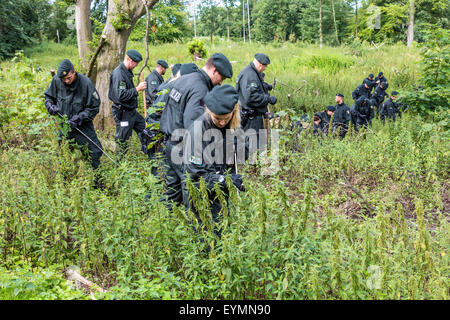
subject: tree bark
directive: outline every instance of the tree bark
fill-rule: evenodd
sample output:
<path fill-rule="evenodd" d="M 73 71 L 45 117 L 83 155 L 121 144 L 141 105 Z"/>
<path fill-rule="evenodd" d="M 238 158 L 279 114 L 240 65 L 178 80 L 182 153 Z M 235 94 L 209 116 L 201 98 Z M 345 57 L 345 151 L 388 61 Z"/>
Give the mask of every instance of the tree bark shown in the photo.
<path fill-rule="evenodd" d="M 92 35 L 90 17 L 90 12 L 91 0 L 77 0 L 75 3 L 75 18 L 77 38 L 78 47 L 79 55 L 81 59 L 83 69 L 87 69 L 89 61 L 88 56 L 90 49 L 88 44 L 92 39 Z"/>
<path fill-rule="evenodd" d="M 407 41 L 407 45 L 408 47 L 411 46 L 414 39 L 414 25 L 415 7 L 415 0 L 410 0 L 410 12 L 408 28 Z"/>
<path fill-rule="evenodd" d="M 336 18 L 335 9 L 334 0 L 331 0 L 332 5 L 333 21 L 334 21 L 335 33 L 337 44 L 337 45 L 341 45 L 340 44 L 338 36 L 338 31 L 337 27 Z"/>
<path fill-rule="evenodd" d="M 114 121 L 112 117 L 111 102 L 108 97 L 109 86 L 110 82 L 110 74 L 123 60 L 125 55 L 127 42 L 130 35 L 138 19 L 144 15 L 146 11 L 142 0 L 108 0 L 108 14 L 106 23 L 102 35 L 106 36 L 106 42 L 97 59 L 97 70 L 96 87 L 99 93 L 101 101 L 100 110 L 95 119 L 95 125 L 98 130 L 103 130 L 108 127 L 114 125 Z M 150 10 L 159 0 L 147 0 Z M 122 23 L 117 24 L 118 18 Z"/>
<path fill-rule="evenodd" d="M 319 17 L 319 28 L 320 44 L 320 48 L 322 48 L 323 37 L 322 36 L 322 0 L 320 0 Z"/>
<path fill-rule="evenodd" d="M 359 37 L 358 36 L 358 0 L 354 1 L 356 2 L 355 11 L 355 38 Z"/>

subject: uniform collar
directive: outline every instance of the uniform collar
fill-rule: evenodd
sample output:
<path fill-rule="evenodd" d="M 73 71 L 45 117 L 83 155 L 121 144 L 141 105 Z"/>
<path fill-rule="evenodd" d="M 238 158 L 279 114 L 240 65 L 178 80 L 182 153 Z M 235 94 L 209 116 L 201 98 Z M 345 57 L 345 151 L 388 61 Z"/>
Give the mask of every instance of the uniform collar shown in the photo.
<path fill-rule="evenodd" d="M 120 67 L 126 74 L 128 77 L 132 79 L 134 75 L 132 72 L 133 71 L 128 70 L 124 64 L 125 63 L 121 62 Z"/>
<path fill-rule="evenodd" d="M 164 80 L 162 76 L 162 74 L 161 76 L 155 68 L 152 72 L 156 75 L 161 82 L 164 82 Z"/>
<path fill-rule="evenodd" d="M 209 90 L 213 90 L 212 89 L 214 86 L 210 78 L 206 72 L 202 69 L 198 69 L 200 70 L 198 71 L 204 79 L 207 85 Z"/>

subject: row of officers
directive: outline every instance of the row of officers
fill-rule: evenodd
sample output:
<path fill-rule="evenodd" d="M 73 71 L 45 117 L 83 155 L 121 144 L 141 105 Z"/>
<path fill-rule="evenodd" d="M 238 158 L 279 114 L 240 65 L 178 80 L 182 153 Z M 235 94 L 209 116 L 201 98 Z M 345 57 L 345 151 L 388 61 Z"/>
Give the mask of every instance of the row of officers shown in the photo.
<path fill-rule="evenodd" d="M 161 153 L 164 159 L 163 178 L 165 182 L 165 192 L 161 199 L 170 208 L 175 204 L 183 204 L 187 210 L 192 210 L 201 226 L 203 225 L 186 187 L 186 173 L 197 186 L 201 178 L 205 179 L 211 202 L 212 220 L 217 221 L 221 206 L 215 195 L 214 186 L 219 184 L 227 196 L 226 181 L 228 176 L 239 191 L 245 191 L 242 175 L 238 174 L 235 162 L 212 155 L 208 158 L 202 151 L 213 143 L 223 144 L 222 157 L 231 154 L 224 149 L 231 147 L 225 143 L 227 134 L 241 128 L 245 131 L 253 128 L 257 134 L 264 129 L 264 117 L 269 113 L 270 105 L 277 103 L 277 98 L 269 93 L 272 87 L 264 81 L 264 71 L 270 63 L 269 57 L 262 53 L 255 54 L 253 61 L 240 72 L 236 81 L 236 87 L 221 84 L 225 79 L 233 77 L 233 68 L 227 57 L 220 53 L 213 54 L 201 69 L 192 63 L 173 65 L 171 78 L 164 82 L 163 76 L 169 66 L 164 60 L 158 60 L 156 67 L 144 81 L 135 86 L 133 80 L 133 71 L 142 60 L 142 56 L 137 50 L 128 50 L 121 64 L 111 73 L 108 96 L 112 103 L 112 112 L 116 125 L 115 137 L 116 151 L 120 158 L 127 152 L 129 140 L 134 130 L 137 134 L 143 147 L 143 151 L 153 160 L 156 153 Z M 59 64 L 57 72 L 45 93 L 45 106 L 50 114 L 62 117 L 66 116 L 71 129 L 64 137 L 80 146 L 87 146 L 86 156 L 90 158 L 93 169 L 97 169 L 104 151 L 94 129 L 93 120 L 99 111 L 100 98 L 91 80 L 87 77 L 77 72 L 71 62 L 66 59 Z M 352 112 L 344 103 L 342 94 L 337 94 L 336 99 L 337 105 L 319 116 L 324 124 L 329 111 L 334 112 L 333 118 L 337 128 L 345 135 Z M 202 140 L 199 144 L 192 140 L 191 154 L 186 157 L 187 161 L 181 163 L 173 160 L 174 149 L 182 142 L 183 137 L 174 134 L 179 129 L 183 129 Z M 205 141 L 204 135 L 194 135 L 194 122 L 200 123 L 202 134 L 213 128 L 222 133 L 222 140 L 212 137 L 210 141 Z M 150 111 L 146 119 L 137 111 L 138 103 L 138 94 L 143 91 Z M 367 103 L 363 90 L 357 90 L 361 97 L 357 97 L 354 109 L 358 116 L 366 114 L 361 107 Z M 248 159 L 248 141 L 245 140 L 245 158 Z M 314 121 L 319 128 L 323 130 L 320 124 Z M 369 115 L 365 121 L 371 121 Z M 63 136 L 61 129 L 59 135 Z"/>
<path fill-rule="evenodd" d="M 200 225 L 203 225 L 186 188 L 186 173 L 197 186 L 201 178 L 205 180 L 212 204 L 211 209 L 213 221 L 217 221 L 221 206 L 214 193 L 214 186 L 219 185 L 227 196 L 226 181 L 229 177 L 236 188 L 241 191 L 245 191 L 241 175 L 236 172 L 237 167 L 227 159 L 220 159 L 213 153 L 211 157 L 201 157 L 195 148 L 199 144 L 192 140 L 192 155 L 187 157 L 188 161 L 180 163 L 172 160 L 172 151 L 183 137 L 172 135 L 178 129 L 193 130 L 194 121 L 201 124 L 202 133 L 214 128 L 223 134 L 221 140 L 201 141 L 200 146 L 205 147 L 213 142 L 217 144 L 225 143 L 227 134 L 239 128 L 246 130 L 251 127 L 257 131 L 264 128 L 263 117 L 268 111 L 268 105 L 277 103 L 277 98 L 269 94 L 270 85 L 263 81 L 263 72 L 270 63 L 269 57 L 261 53 L 256 54 L 252 62 L 240 72 L 237 79 L 236 88 L 230 85 L 221 85 L 224 80 L 233 76 L 233 68 L 227 57 L 220 53 L 213 54 L 201 69 L 192 63 L 181 65 L 168 81 L 164 82 L 162 76 L 168 67 L 165 61 L 159 60 L 155 69 L 144 81 L 135 86 L 133 82 L 133 70 L 142 60 L 142 56 L 137 50 L 128 50 L 124 60 L 111 74 L 108 96 L 112 103 L 112 112 L 116 125 L 115 137 L 116 143 L 116 151 L 120 158 L 126 153 L 129 140 L 134 130 L 144 145 L 150 145 L 148 141 L 163 135 L 162 151 L 164 160 L 164 178 L 166 190 L 161 199 L 169 208 L 175 204 L 182 204 L 193 211 Z M 66 59 L 59 64 L 57 72 L 45 93 L 45 106 L 50 114 L 62 117 L 66 116 L 71 129 L 64 137 L 81 146 L 87 145 L 87 154 L 94 169 L 98 168 L 101 156 L 104 151 L 94 129 L 93 119 L 99 111 L 100 101 L 99 95 L 92 82 L 89 78 L 77 72 L 71 62 Z M 147 103 L 157 110 L 150 113 L 145 120 L 137 110 L 138 104 L 138 96 L 141 91 L 146 91 Z M 230 153 L 222 149 L 224 157 Z M 64 136 L 60 129 L 60 137 Z"/>

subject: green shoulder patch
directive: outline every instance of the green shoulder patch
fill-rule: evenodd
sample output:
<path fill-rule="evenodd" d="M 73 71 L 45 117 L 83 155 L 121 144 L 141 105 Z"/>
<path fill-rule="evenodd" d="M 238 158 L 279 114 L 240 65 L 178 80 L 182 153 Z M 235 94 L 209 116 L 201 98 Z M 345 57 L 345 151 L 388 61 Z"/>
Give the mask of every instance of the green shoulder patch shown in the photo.
<path fill-rule="evenodd" d="M 119 89 L 123 90 L 124 89 L 126 88 L 126 83 L 123 81 L 121 81 L 120 84 Z"/>

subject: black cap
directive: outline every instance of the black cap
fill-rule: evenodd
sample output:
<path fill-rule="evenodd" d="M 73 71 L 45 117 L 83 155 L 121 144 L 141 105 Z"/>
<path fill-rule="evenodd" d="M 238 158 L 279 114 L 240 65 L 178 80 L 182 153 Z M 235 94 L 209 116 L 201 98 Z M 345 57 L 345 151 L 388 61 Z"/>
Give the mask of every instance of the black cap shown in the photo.
<path fill-rule="evenodd" d="M 258 53 L 254 56 L 261 64 L 268 65 L 270 64 L 270 60 L 268 56 L 266 54 L 262 53 Z"/>
<path fill-rule="evenodd" d="M 384 74 L 383 73 L 383 72 L 379 72 L 378 77 Z"/>
<path fill-rule="evenodd" d="M 182 65 L 179 63 L 175 64 L 172 67 L 172 74 L 175 76 L 178 72 L 180 69 Z"/>
<path fill-rule="evenodd" d="M 157 63 L 158 64 L 167 69 L 169 67 L 168 63 L 164 60 L 158 60 Z"/>
<path fill-rule="evenodd" d="M 62 61 L 61 61 L 58 67 L 57 74 L 59 78 L 64 78 L 68 73 L 74 69 L 74 67 L 70 60 L 66 59 Z"/>
<path fill-rule="evenodd" d="M 133 60 L 133 61 L 138 62 L 142 61 L 142 56 L 137 50 L 131 49 L 126 52 L 127 56 Z"/>
<path fill-rule="evenodd" d="M 217 115 L 222 115 L 230 113 L 234 110 L 235 106 L 238 101 L 238 94 L 235 88 L 230 85 L 226 84 L 221 86 L 216 86 L 205 96 L 204 100 L 205 104 L 210 111 Z"/>
<path fill-rule="evenodd" d="M 343 98 L 344 98 L 344 95 L 340 93 L 339 93 L 335 95 Z"/>
<path fill-rule="evenodd" d="M 395 96 L 398 95 L 398 92 L 394 90 L 394 91 L 391 92 L 391 96 Z"/>
<path fill-rule="evenodd" d="M 373 74 L 369 74 L 368 77 L 369 78 L 373 78 L 375 76 Z"/>
<path fill-rule="evenodd" d="M 233 74 L 232 66 L 227 57 L 221 53 L 215 53 L 211 56 L 212 62 L 212 63 L 223 77 L 228 78 L 232 78 Z"/>
<path fill-rule="evenodd" d="M 327 110 L 334 112 L 336 111 L 336 108 L 333 106 L 331 105 L 327 107 Z"/>
<path fill-rule="evenodd" d="M 196 64 L 192 63 L 186 63 L 182 65 L 179 70 L 180 70 L 180 74 L 183 75 L 189 74 L 195 72 L 199 70 L 198 66 Z"/>
<path fill-rule="evenodd" d="M 362 80 L 364 81 L 362 82 L 368 86 L 371 86 L 371 81 L 370 80 L 366 78 L 367 79 Z"/>

